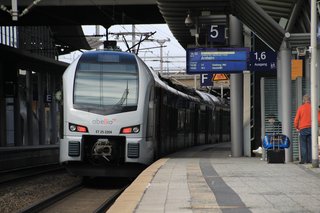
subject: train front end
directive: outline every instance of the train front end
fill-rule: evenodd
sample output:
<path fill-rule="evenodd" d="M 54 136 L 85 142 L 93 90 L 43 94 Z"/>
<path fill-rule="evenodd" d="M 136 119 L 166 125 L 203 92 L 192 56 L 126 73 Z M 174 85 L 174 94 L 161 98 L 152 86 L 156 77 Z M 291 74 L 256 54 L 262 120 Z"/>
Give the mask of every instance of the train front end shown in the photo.
<path fill-rule="evenodd" d="M 96 51 L 85 53 L 68 67 L 63 76 L 64 119 L 64 135 L 60 142 L 60 161 L 72 174 L 83 176 L 135 176 L 138 172 L 152 161 L 153 157 L 153 146 L 151 141 L 147 141 L 145 136 L 147 116 L 145 112 L 148 106 L 149 88 L 151 83 L 149 75 L 142 69 L 135 55 L 121 52 Z"/>

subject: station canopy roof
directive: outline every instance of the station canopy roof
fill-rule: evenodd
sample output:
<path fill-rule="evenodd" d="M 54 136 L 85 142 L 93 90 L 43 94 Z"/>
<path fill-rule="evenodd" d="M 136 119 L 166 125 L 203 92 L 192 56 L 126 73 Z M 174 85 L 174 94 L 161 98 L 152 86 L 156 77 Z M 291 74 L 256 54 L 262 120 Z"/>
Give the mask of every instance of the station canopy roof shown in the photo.
<path fill-rule="evenodd" d="M 98 0 L 35 0 L 17 0 L 18 10 L 19 16 L 16 21 L 13 20 L 10 11 L 12 8 L 12 0 L 0 0 L 0 26 L 49 26 L 56 45 L 63 47 L 63 54 L 76 50 L 83 49 L 88 49 L 97 48 L 99 37 L 89 37 L 85 36 L 80 25 L 103 25 L 107 30 L 110 26 L 118 24 L 146 24 L 165 23 L 163 18 L 159 11 L 155 0 L 118 0 L 114 1 Z M 105 35 L 106 32 L 101 32 L 101 35 Z M 25 9 L 29 9 L 24 14 Z"/>
<path fill-rule="evenodd" d="M 78 26 L 85 25 L 101 25 L 108 28 L 112 25 L 119 24 L 142 24 L 167 23 L 174 36 L 184 48 L 195 44 L 195 39 L 190 32 L 190 26 L 185 26 L 185 20 L 188 14 L 197 25 L 200 30 L 200 34 L 199 43 L 205 43 L 205 32 L 208 26 L 213 24 L 222 25 L 227 25 L 229 14 L 234 15 L 256 35 L 274 50 L 278 51 L 284 38 L 286 38 L 292 47 L 297 46 L 309 45 L 310 25 L 310 0 L 118 0 L 114 1 L 98 0 L 91 1 L 87 0 L 49 0 L 51 1 L 43 0 L 34 5 L 32 0 L 18 0 L 18 9 L 20 13 L 26 8 L 31 6 L 30 10 L 16 21 L 12 21 L 11 16 L 7 13 L 11 8 L 11 0 L 1 0 L 0 5 L 7 7 L 7 11 L 2 7 L 0 11 L 0 26 L 15 25 L 27 26 L 34 25 L 42 25 L 51 26 L 55 39 L 61 43 L 69 43 L 73 49 L 86 49 L 91 47 Z"/>
<path fill-rule="evenodd" d="M 188 47 L 188 45 L 195 43 L 195 38 L 189 32 L 191 27 L 185 25 L 185 20 L 188 14 L 193 21 L 193 23 L 197 23 L 200 32 L 199 44 L 205 40 L 205 33 L 201 33 L 207 31 L 207 26 L 212 24 L 221 25 L 227 25 L 228 21 L 228 14 L 235 16 L 262 40 L 266 43 L 273 49 L 278 51 L 284 38 L 288 40 L 292 47 L 302 45 L 308 45 L 310 29 L 310 2 L 307 0 L 201 0 L 197 1 L 191 0 L 158 0 L 157 3 L 161 13 L 173 34 L 184 48 Z"/>

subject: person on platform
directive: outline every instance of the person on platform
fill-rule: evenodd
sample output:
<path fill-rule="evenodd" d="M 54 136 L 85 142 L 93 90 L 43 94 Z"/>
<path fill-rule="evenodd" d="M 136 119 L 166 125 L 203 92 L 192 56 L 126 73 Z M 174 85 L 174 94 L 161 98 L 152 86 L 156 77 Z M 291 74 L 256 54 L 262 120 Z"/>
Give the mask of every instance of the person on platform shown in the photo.
<path fill-rule="evenodd" d="M 298 109 L 295 116 L 294 122 L 294 126 L 299 133 L 300 137 L 300 164 L 309 163 L 311 163 L 312 155 L 311 147 L 312 143 L 311 138 L 312 140 L 311 133 L 311 127 L 312 123 L 311 116 L 311 103 L 310 96 L 307 94 L 303 96 L 303 103 Z M 318 120 L 318 124 L 320 120 L 319 117 L 319 112 L 317 118 Z"/>

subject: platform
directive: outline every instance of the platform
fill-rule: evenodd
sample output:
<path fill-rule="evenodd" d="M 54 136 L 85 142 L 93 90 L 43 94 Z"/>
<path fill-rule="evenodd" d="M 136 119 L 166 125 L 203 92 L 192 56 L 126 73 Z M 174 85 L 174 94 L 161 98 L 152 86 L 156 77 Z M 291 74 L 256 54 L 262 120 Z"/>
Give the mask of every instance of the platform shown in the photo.
<path fill-rule="evenodd" d="M 230 143 L 221 143 L 221 144 L 198 146 L 173 154 L 154 163 L 138 176 L 136 180 L 129 186 L 108 211 L 108 213 L 121 212 L 151 213 L 160 212 L 190 213 L 195 212 L 298 212 L 320 212 L 320 168 L 311 168 L 311 164 L 300 165 L 295 163 L 277 164 L 269 164 L 258 157 L 244 157 L 236 158 L 230 157 Z"/>

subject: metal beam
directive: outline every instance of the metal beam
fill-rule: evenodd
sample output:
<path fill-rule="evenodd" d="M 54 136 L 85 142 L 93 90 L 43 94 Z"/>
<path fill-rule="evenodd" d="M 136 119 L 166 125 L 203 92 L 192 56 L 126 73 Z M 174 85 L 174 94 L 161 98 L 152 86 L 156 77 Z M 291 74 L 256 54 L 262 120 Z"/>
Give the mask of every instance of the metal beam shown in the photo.
<path fill-rule="evenodd" d="M 302 47 L 306 47 L 307 49 L 310 45 L 310 34 L 308 33 L 293 33 L 295 34 L 291 34 L 289 39 L 288 40 L 289 43 L 291 48 Z"/>
<path fill-rule="evenodd" d="M 259 36 L 273 47 L 273 49 L 278 50 L 285 35 L 286 31 L 268 14 L 253 0 L 239 1 L 234 0 L 233 3 L 234 12 L 241 21 L 245 24 L 250 27 L 250 29 L 258 34 Z M 246 12 L 250 10 L 250 13 Z"/>
<path fill-rule="evenodd" d="M 97 0 L 92 1 L 88 0 L 52 0 L 48 1 L 43 1 L 39 3 L 39 6 L 81 6 L 104 5 L 108 6 L 127 5 L 154 5 L 156 4 L 156 0 L 119 0 L 115 1 Z M 18 6 L 26 6 L 30 5 L 30 0 L 19 0 L 18 2 Z M 11 0 L 2 0 L 0 4 L 7 6 L 11 6 Z"/>
<path fill-rule="evenodd" d="M 291 13 L 291 15 L 288 21 L 287 28 L 286 26 L 286 31 L 291 32 L 292 32 L 294 26 L 296 22 L 298 15 L 301 11 L 302 6 L 302 2 L 305 0 L 298 0 L 295 5 Z"/>

